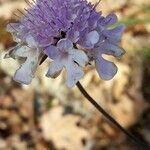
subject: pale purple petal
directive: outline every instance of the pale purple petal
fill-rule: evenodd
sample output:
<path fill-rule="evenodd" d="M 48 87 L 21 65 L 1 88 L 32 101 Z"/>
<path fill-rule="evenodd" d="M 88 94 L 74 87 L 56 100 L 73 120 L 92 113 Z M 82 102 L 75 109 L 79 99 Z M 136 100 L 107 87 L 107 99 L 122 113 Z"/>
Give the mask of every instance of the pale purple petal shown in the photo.
<path fill-rule="evenodd" d="M 88 43 L 86 39 L 88 39 L 86 37 L 90 31 L 87 27 L 86 29 L 85 29 L 81 32 L 80 33 L 80 37 L 78 41 L 77 40 L 77 44 L 78 44 L 83 48 L 87 48 L 88 49 L 93 48 L 93 44 L 92 46 L 89 42 Z"/>
<path fill-rule="evenodd" d="M 115 28 L 106 30 L 103 32 L 104 36 L 106 36 L 108 39 L 109 40 L 113 42 L 120 42 L 122 34 L 125 28 L 125 26 L 124 25 L 120 25 L 116 27 Z"/>
<path fill-rule="evenodd" d="M 111 62 L 106 60 L 100 56 L 101 57 L 97 57 L 95 61 L 96 65 L 96 69 L 100 77 L 104 80 L 109 80 L 113 78 L 117 72 L 117 68 L 115 64 Z"/>
<path fill-rule="evenodd" d="M 67 63 L 65 67 L 66 67 L 67 75 L 67 83 L 68 87 L 73 87 L 84 75 L 84 73 L 78 65 L 73 62 L 68 62 L 70 63 Z"/>
<path fill-rule="evenodd" d="M 111 43 L 107 41 L 104 42 L 98 45 L 100 46 L 96 49 L 94 49 L 102 54 L 105 54 L 112 55 L 116 57 L 121 57 L 124 53 L 125 55 L 125 53 L 124 49 L 120 47 L 117 45 Z"/>
<path fill-rule="evenodd" d="M 31 35 L 28 35 L 26 38 L 27 45 L 32 48 L 34 48 L 38 47 L 38 44 L 35 40 Z"/>
<path fill-rule="evenodd" d="M 74 49 L 74 52 L 73 50 L 71 56 L 73 60 L 79 64 L 80 66 L 84 67 L 88 62 L 88 58 L 86 54 L 84 54 L 86 53 L 81 50 Z"/>
<path fill-rule="evenodd" d="M 46 47 L 44 51 L 45 54 L 50 58 L 54 60 L 55 59 L 59 57 L 60 53 L 57 47 L 56 47 L 52 45 L 51 45 L 47 47 Z"/>
<path fill-rule="evenodd" d="M 32 49 L 26 46 L 23 46 L 18 44 L 18 45 L 11 49 L 9 51 L 5 56 L 6 58 L 11 57 L 14 59 L 25 60 L 21 62 L 23 62 L 23 63 L 20 67 L 16 72 L 14 76 L 14 80 L 21 83 L 25 84 L 29 84 L 34 76 L 36 70 L 41 58 L 40 56 L 42 56 L 41 53 L 39 53 L 36 49 Z"/>
<path fill-rule="evenodd" d="M 100 37 L 98 32 L 96 30 L 89 32 L 89 30 L 87 29 L 82 33 L 83 35 L 82 39 L 81 37 L 80 40 L 79 39 L 78 43 L 82 48 L 91 49 L 92 49 L 97 42 L 98 42 Z"/>
<path fill-rule="evenodd" d="M 87 42 L 91 44 L 92 45 L 96 44 L 99 40 L 99 36 L 98 32 L 94 30 L 94 31 L 91 32 L 87 34 L 86 38 Z"/>
<path fill-rule="evenodd" d="M 54 37 L 45 38 L 38 36 L 37 35 L 35 40 L 38 42 L 38 43 L 40 47 L 44 47 L 44 48 L 53 44 L 57 42 L 58 41 L 53 38 Z"/>
<path fill-rule="evenodd" d="M 66 51 L 67 52 L 71 49 L 73 48 L 73 43 L 69 40 L 65 38 L 66 39 L 62 39 L 58 41 L 57 46 L 57 47 L 60 51 L 65 52 Z"/>
<path fill-rule="evenodd" d="M 34 77 L 34 75 L 38 65 L 38 59 L 34 59 L 29 61 L 28 61 L 21 65 L 21 66 L 16 72 L 13 79 L 18 82 L 21 83 L 26 84 L 30 84 L 32 80 Z"/>
<path fill-rule="evenodd" d="M 80 36 L 79 31 L 75 31 L 74 29 L 70 29 L 67 33 L 67 39 L 71 40 L 74 44 L 75 43 L 79 40 L 79 34 Z"/>
<path fill-rule="evenodd" d="M 106 16 L 106 18 L 103 18 L 99 20 L 99 25 L 103 26 L 108 27 L 116 23 L 117 21 L 118 20 L 116 15 L 114 14 L 108 14 L 110 15 Z"/>
<path fill-rule="evenodd" d="M 51 63 L 49 67 L 49 69 L 46 75 L 48 77 L 55 78 L 59 76 L 63 68 L 63 64 L 62 62 L 61 64 L 59 60 L 55 60 L 52 62 Z"/>
<path fill-rule="evenodd" d="M 93 11 L 92 10 L 90 17 L 88 19 L 88 24 L 89 26 L 92 30 L 96 28 L 97 26 L 98 20 L 100 19 L 101 15 L 100 13 Z"/>
<path fill-rule="evenodd" d="M 30 84 L 32 80 L 33 77 L 34 79 L 34 75 L 36 71 L 40 61 L 40 53 L 39 53 L 35 50 L 30 50 L 29 55 L 30 53 L 30 57 L 27 57 L 26 61 L 24 62 L 16 72 L 13 79 L 18 82 L 21 83 L 26 84 Z"/>

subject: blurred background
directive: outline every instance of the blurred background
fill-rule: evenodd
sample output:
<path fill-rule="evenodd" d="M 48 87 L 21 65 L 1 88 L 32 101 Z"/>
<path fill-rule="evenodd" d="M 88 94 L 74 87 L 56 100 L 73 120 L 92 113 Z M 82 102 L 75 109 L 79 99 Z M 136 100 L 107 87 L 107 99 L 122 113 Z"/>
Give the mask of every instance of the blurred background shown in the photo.
<path fill-rule="evenodd" d="M 36 76 L 31 85 L 27 86 L 21 85 L 13 81 L 12 77 L 19 65 L 17 62 L 12 59 L 3 60 L 4 50 L 15 45 L 10 34 L 6 32 L 5 27 L 8 22 L 12 22 L 19 19 L 12 14 L 15 13 L 20 16 L 22 15 L 16 9 L 22 10 L 27 7 L 28 7 L 24 0 L 0 0 L 0 85 L 0 150 L 134 150 L 138 149 L 120 130 L 110 124 L 82 95 L 76 87 L 70 89 L 65 86 L 65 75 L 63 74 L 54 80 L 45 77 L 49 62 L 46 62 L 41 65 L 38 70 Z M 115 62 L 119 69 L 118 73 L 113 80 L 107 81 L 101 81 L 94 68 L 88 68 L 85 76 L 81 81 L 81 82 L 87 90 L 103 108 L 113 116 L 118 122 L 141 140 L 147 143 L 150 143 L 150 33 L 150 0 L 102 0 L 97 9 L 102 10 L 104 15 L 106 15 L 111 12 L 115 12 L 119 19 L 119 23 L 123 23 L 127 26 L 121 42 L 122 47 L 126 50 L 126 54 L 119 60 L 112 58 Z M 88 0 L 94 3 L 97 0 Z"/>

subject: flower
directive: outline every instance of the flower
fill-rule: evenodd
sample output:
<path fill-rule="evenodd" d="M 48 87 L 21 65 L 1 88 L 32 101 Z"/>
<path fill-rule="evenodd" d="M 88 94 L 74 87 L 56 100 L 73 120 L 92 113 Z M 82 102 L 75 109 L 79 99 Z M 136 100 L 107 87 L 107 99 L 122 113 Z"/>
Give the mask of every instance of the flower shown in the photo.
<path fill-rule="evenodd" d="M 63 68 L 64 67 L 66 68 L 68 77 L 67 78 L 67 84 L 70 88 L 71 87 L 75 84 L 76 84 L 78 80 L 82 77 L 83 77 L 84 73 L 81 69 L 80 66 L 83 67 L 88 63 L 88 58 L 87 56 L 82 50 L 76 49 L 73 47 L 73 43 L 70 40 L 66 39 L 62 39 L 58 41 L 57 46 L 50 46 L 47 48 L 46 48 L 45 52 L 49 57 L 53 59 L 53 61 L 50 66 L 48 71 L 47 76 L 54 77 L 54 78 L 58 76 Z M 53 54 L 50 52 L 54 52 Z"/>
<path fill-rule="evenodd" d="M 109 15 L 105 17 L 101 16 L 99 20 L 97 21 L 97 25 L 93 30 L 89 30 L 83 33 L 83 37 L 79 43 L 82 48 L 84 48 L 88 49 L 88 51 L 90 59 L 91 61 L 91 59 L 95 61 L 97 71 L 100 77 L 105 80 L 109 80 L 112 79 L 117 72 L 117 68 L 115 64 L 112 62 L 105 60 L 102 56 L 102 54 L 112 55 L 116 57 L 120 57 L 126 52 L 117 44 L 120 42 L 122 34 L 124 30 L 124 25 L 120 25 L 114 28 L 109 28 L 117 22 L 117 16 L 114 14 L 109 14 Z"/>
<path fill-rule="evenodd" d="M 94 5 L 84 0 L 38 0 L 35 2 L 33 1 L 32 5 L 27 11 L 25 8 L 26 14 L 22 17 L 18 23 L 10 23 L 7 27 L 7 31 L 12 33 L 14 41 L 18 43 L 16 47 L 10 49 L 6 56 L 6 57 L 18 58 L 22 60 L 22 64 L 20 68 L 16 71 L 14 78 L 15 80 L 25 84 L 29 84 L 32 80 L 38 66 L 45 57 L 46 56 L 52 60 L 46 77 L 57 77 L 60 73 L 63 68 L 65 68 L 67 73 L 67 85 L 70 87 L 74 86 L 80 79 L 84 75 L 83 68 L 87 65 L 89 61 L 95 61 L 96 67 L 97 70 L 102 79 L 111 79 L 115 75 L 117 70 L 114 64 L 106 60 L 102 56 L 102 54 L 112 55 L 116 57 L 120 57 L 124 53 L 123 49 L 118 46 L 124 27 L 122 26 L 118 26 L 114 28 L 110 27 L 117 22 L 117 17 L 113 13 L 103 18 L 102 14 L 96 11 L 96 6 L 99 4 Z"/>
<path fill-rule="evenodd" d="M 33 78 L 37 68 L 43 55 L 40 51 L 41 50 L 36 47 L 36 44 L 32 37 L 31 38 L 30 36 L 26 38 L 26 42 L 28 43 L 21 43 L 21 42 L 16 46 L 10 49 L 8 53 L 5 56 L 5 58 L 11 58 L 20 60 L 20 61 L 24 63 L 20 66 L 20 67 L 16 72 L 13 79 L 18 82 L 21 83 L 28 84 L 32 81 L 32 77 Z"/>

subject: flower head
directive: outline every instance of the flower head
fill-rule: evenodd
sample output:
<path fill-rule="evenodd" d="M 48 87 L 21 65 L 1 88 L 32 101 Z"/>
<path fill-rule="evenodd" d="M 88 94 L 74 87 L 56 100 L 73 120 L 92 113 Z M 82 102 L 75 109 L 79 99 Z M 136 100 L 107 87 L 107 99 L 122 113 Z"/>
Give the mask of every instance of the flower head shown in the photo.
<path fill-rule="evenodd" d="M 115 65 L 111 62 L 109 62 L 102 57 L 102 54 L 112 55 L 117 57 L 122 55 L 124 51 L 118 46 L 124 27 L 122 26 L 118 26 L 115 28 L 109 28 L 117 22 L 117 18 L 113 13 L 103 18 L 102 14 L 96 11 L 96 5 L 93 5 L 85 0 L 42 0 L 44 1 L 37 0 L 27 11 L 26 9 L 26 14 L 22 17 L 18 23 L 10 23 L 7 27 L 7 31 L 12 33 L 14 40 L 18 43 L 16 47 L 12 48 L 5 57 L 20 58 L 18 59 L 25 58 L 20 68 L 16 72 L 14 79 L 22 83 L 29 84 L 34 76 L 36 69 L 40 63 L 42 57 L 46 55 L 48 57 L 53 60 L 50 65 L 47 75 L 49 77 L 57 77 L 60 73 L 63 68 L 65 68 L 67 72 L 67 82 L 68 86 L 72 87 L 84 74 L 82 68 L 88 64 L 88 61 L 95 61 L 97 70 L 100 76 L 104 79 L 111 79 L 115 75 L 116 71 Z M 82 49 L 78 49 L 79 46 Z"/>

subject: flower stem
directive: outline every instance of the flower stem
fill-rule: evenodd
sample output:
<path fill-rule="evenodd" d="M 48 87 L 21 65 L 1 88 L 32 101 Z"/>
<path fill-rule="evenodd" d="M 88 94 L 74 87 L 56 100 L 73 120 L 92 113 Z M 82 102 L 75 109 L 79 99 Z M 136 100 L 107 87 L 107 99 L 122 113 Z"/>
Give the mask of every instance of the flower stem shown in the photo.
<path fill-rule="evenodd" d="M 112 117 L 95 101 L 86 91 L 83 87 L 80 82 L 76 82 L 78 83 L 76 84 L 81 93 L 85 96 L 90 103 L 93 104 L 94 107 L 101 113 L 113 124 L 117 127 L 126 135 L 136 144 L 139 146 L 139 150 L 150 150 L 150 146 L 146 143 L 144 141 L 144 143 L 140 140 L 134 136 L 134 135 L 129 132 L 124 128 Z"/>

